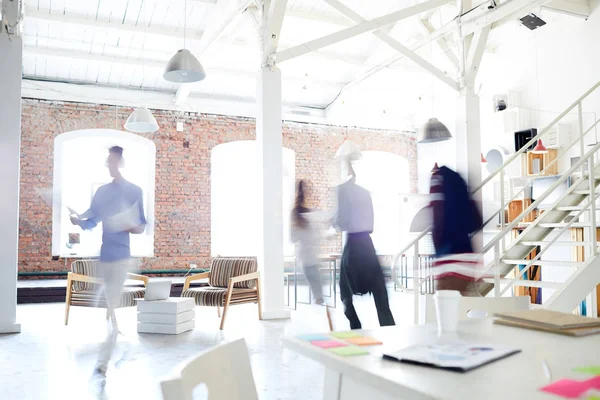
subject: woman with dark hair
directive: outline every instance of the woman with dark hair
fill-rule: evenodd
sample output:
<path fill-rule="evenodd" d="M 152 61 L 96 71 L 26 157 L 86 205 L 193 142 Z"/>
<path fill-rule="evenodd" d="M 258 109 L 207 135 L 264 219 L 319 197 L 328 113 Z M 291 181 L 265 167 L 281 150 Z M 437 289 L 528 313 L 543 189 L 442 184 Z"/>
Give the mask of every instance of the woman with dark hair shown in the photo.
<path fill-rule="evenodd" d="M 305 180 L 299 180 L 297 184 L 295 203 L 291 213 L 291 241 L 296 244 L 296 258 L 302 267 L 312 293 L 316 304 L 323 304 L 322 282 L 318 265 L 318 260 L 317 253 L 320 240 L 319 230 L 315 223 L 311 222 L 310 218 L 313 213 L 306 205 L 306 195 L 307 187 Z"/>

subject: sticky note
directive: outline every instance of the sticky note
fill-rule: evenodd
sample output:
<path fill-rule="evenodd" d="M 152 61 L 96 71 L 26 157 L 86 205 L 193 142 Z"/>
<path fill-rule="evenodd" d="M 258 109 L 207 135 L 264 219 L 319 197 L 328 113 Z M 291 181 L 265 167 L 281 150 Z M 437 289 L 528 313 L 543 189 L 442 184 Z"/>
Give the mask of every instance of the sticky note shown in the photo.
<path fill-rule="evenodd" d="M 349 331 L 347 332 L 332 332 L 330 335 L 339 339 L 343 339 L 352 338 L 362 337 L 363 336 L 355 332 Z"/>
<path fill-rule="evenodd" d="M 349 346 L 345 343 L 333 340 L 318 340 L 316 341 L 311 341 L 311 344 L 318 347 L 325 349 L 340 347 Z"/>
<path fill-rule="evenodd" d="M 546 386 L 540 389 L 542 391 L 554 394 L 566 398 L 572 398 L 576 399 L 581 397 L 586 391 L 594 389 L 600 390 L 600 376 L 583 381 L 578 381 L 566 379 L 563 379 Z"/>
<path fill-rule="evenodd" d="M 379 345 L 383 344 L 382 342 L 376 339 L 369 337 L 357 337 L 355 338 L 350 338 L 346 339 L 346 342 L 356 345 L 362 346 Z"/>
<path fill-rule="evenodd" d="M 333 348 L 329 350 L 330 352 L 343 357 L 352 356 L 366 355 L 370 353 L 366 350 L 362 348 L 355 346 L 345 346 L 347 347 L 343 347 Z"/>
<path fill-rule="evenodd" d="M 584 373 L 586 374 L 600 376 L 600 366 L 589 366 L 585 367 L 575 368 L 574 371 Z"/>
<path fill-rule="evenodd" d="M 315 341 L 326 340 L 330 340 L 331 338 L 325 335 L 321 334 L 308 334 L 306 335 L 302 335 L 298 336 L 298 339 L 310 342 Z"/>
<path fill-rule="evenodd" d="M 577 399 L 584 393 L 588 390 L 588 386 L 581 382 L 567 379 L 562 379 L 540 389 L 542 391 L 560 396 L 566 398 Z"/>

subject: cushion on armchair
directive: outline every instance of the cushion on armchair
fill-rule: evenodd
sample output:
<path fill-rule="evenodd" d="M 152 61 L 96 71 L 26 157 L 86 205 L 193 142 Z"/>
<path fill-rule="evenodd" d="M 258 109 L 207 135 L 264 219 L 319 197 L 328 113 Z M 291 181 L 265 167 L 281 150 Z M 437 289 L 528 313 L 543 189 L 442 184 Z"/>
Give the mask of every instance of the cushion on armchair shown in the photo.
<path fill-rule="evenodd" d="M 101 277 L 98 268 L 98 261 L 94 260 L 78 260 L 71 263 L 71 268 L 72 272 L 78 274 L 93 277 Z M 97 291 L 101 289 L 101 285 L 87 282 L 73 281 L 73 291 Z"/>
<path fill-rule="evenodd" d="M 209 285 L 216 288 L 227 288 L 229 283 L 230 278 L 255 272 L 257 271 L 257 263 L 256 259 L 244 258 L 217 258 L 213 259 L 210 272 Z M 256 280 L 250 280 L 248 281 L 236 282 L 233 288 L 240 288 L 253 289 L 255 286 Z"/>

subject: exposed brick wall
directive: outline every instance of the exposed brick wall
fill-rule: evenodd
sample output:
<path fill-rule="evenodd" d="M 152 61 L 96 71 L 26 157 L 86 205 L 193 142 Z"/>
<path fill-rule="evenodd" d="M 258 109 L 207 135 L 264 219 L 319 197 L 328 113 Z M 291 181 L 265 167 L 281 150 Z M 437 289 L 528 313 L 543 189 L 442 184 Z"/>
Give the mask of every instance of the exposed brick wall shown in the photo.
<path fill-rule="evenodd" d="M 155 258 L 143 260 L 143 269 L 185 269 L 189 263 L 197 263 L 199 267 L 208 267 L 210 260 L 210 152 L 216 145 L 238 140 L 253 140 L 255 136 L 255 121 L 249 118 L 158 111 L 154 112 L 161 129 L 155 134 L 142 134 L 156 143 L 155 245 Z M 23 100 L 22 117 L 22 132 L 19 271 L 67 271 L 70 260 L 52 261 L 51 254 L 52 209 L 46 205 L 38 194 L 38 189 L 51 188 L 53 176 L 53 139 L 61 133 L 80 129 L 115 128 L 115 106 Z M 364 150 L 378 150 L 392 152 L 407 158 L 410 164 L 411 191 L 416 192 L 417 175 L 415 138 L 403 133 L 289 122 L 284 122 L 284 146 L 296 151 L 296 177 L 310 180 L 312 189 L 311 206 L 326 210 L 333 206 L 332 189 L 336 183 L 334 175 L 331 171 L 332 160 L 338 147 L 347 139 L 353 140 Z M 117 126 L 121 127 L 131 110 L 120 108 L 118 114 Z M 339 241 L 331 241 L 323 251 L 339 251 Z M 176 121 L 184 121 L 184 132 L 175 132 Z M 189 141 L 189 148 L 183 146 L 184 141 Z"/>

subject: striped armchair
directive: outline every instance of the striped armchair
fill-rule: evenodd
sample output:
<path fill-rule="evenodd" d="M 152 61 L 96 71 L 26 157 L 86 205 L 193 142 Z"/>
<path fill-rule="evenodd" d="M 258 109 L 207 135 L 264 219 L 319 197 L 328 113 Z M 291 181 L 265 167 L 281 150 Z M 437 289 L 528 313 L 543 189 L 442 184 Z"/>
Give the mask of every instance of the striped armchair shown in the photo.
<path fill-rule="evenodd" d="M 232 305 L 248 303 L 258 303 L 259 320 L 262 320 L 262 312 L 260 298 L 260 279 L 256 259 L 244 258 L 214 258 L 209 272 L 197 274 L 186 278 L 181 296 L 194 298 L 197 306 L 206 306 L 217 307 L 218 314 L 221 319 L 220 329 L 223 329 L 228 308 Z M 208 279 L 208 287 L 190 288 L 190 283 L 200 279 Z M 223 307 L 223 312 L 221 317 L 221 307 Z"/>
<path fill-rule="evenodd" d="M 97 260 L 76 260 L 71 265 L 71 270 L 68 274 L 66 296 L 65 325 L 68 325 L 70 306 L 76 306 L 106 308 L 106 303 L 101 293 L 102 285 L 102 279 L 100 278 L 99 263 Z M 125 287 L 119 304 L 116 308 L 136 306 L 134 299 L 139 298 L 143 298 L 145 294 L 145 288 L 135 287 Z M 138 280 L 143 282 L 145 286 L 148 282 L 149 278 L 141 275 L 127 273 L 127 279 Z"/>

